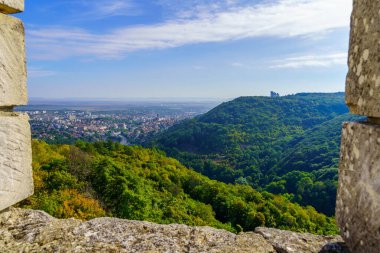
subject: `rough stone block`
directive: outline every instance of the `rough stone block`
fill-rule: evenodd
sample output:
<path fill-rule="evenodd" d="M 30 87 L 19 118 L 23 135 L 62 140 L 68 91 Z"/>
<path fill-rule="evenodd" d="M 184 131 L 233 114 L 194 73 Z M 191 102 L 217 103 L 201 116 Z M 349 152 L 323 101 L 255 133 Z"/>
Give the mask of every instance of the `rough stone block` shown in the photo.
<path fill-rule="evenodd" d="M 368 0 L 354 0 L 354 8 L 351 20 L 351 31 L 349 57 L 349 72 L 347 76 L 346 89 L 346 101 L 352 113 L 372 117 L 380 118 L 380 60 L 379 56 L 380 52 L 380 17 L 379 13 L 380 7 L 380 1 Z"/>
<path fill-rule="evenodd" d="M 24 11 L 24 0 L 0 0 L 0 11 L 1 13 L 10 14 L 16 13 Z"/>
<path fill-rule="evenodd" d="M 0 211 L 32 195 L 33 193 L 32 164 L 31 135 L 29 121 L 29 117 L 25 114 L 8 113 L 0 112 Z"/>
<path fill-rule="evenodd" d="M 0 107 L 3 107 L 17 105 L 23 105 L 27 104 L 26 70 L 25 40 L 24 27 L 22 21 L 16 18 L 2 14 L 0 14 Z"/>
<path fill-rule="evenodd" d="M 274 248 L 276 252 L 287 253 L 303 253 L 307 252 L 324 253 L 349 253 L 347 248 L 340 236 L 320 236 L 307 233 L 298 233 L 276 229 L 263 227 L 259 227 L 255 229 L 255 233 L 262 235 Z"/>
<path fill-rule="evenodd" d="M 336 216 L 337 222 L 341 229 L 341 235 L 349 247 L 353 252 L 364 252 L 369 253 L 374 252 L 378 253 L 380 248 L 380 126 L 366 123 L 345 123 L 343 128 L 341 149 L 339 185 L 337 199 Z"/>

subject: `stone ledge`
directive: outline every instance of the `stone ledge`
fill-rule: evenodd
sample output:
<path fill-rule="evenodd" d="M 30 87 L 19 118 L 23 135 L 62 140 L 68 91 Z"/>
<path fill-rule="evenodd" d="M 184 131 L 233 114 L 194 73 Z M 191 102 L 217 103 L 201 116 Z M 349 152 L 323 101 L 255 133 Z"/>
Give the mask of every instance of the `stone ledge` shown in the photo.
<path fill-rule="evenodd" d="M 9 16 L 0 13 L 0 107 L 8 107 L 18 105 L 26 105 L 28 100 L 27 96 L 26 77 L 27 79 L 26 68 L 25 41 L 25 36 L 24 27 L 22 21 L 16 18 Z"/>
<path fill-rule="evenodd" d="M 25 114 L 0 112 L 0 117 L 0 210 L 3 210 L 16 203 L 32 195 L 33 193 L 32 164 L 31 135 L 29 121 L 29 117 Z"/>
<path fill-rule="evenodd" d="M 24 11 L 24 0 L 0 0 L 0 13 L 8 14 L 12 14 L 17 13 Z"/>
<path fill-rule="evenodd" d="M 41 211 L 10 208 L 9 210 L 0 214 L 0 252 L 84 252 L 99 252 L 158 253 L 162 252 L 189 253 L 229 253 L 233 252 L 244 253 L 347 253 L 344 244 L 339 236 L 331 237 L 318 236 L 309 234 L 303 234 L 267 228 L 258 228 L 256 232 L 241 233 L 237 235 L 223 230 L 207 227 L 193 227 L 177 224 L 161 225 L 148 222 L 127 220 L 112 218 L 100 218 L 85 222 L 73 219 L 63 220 L 56 219 Z"/>
<path fill-rule="evenodd" d="M 341 230 L 342 237 L 353 252 L 364 252 L 369 253 L 374 252 L 378 253 L 380 245 L 380 179 L 380 126 L 367 123 L 345 123 L 343 128 L 340 160 L 339 177 L 339 184 L 337 200 L 336 215 L 337 222 Z"/>
<path fill-rule="evenodd" d="M 256 228 L 255 232 L 263 236 L 274 248 L 278 252 L 290 253 L 303 252 L 310 252 L 327 253 L 331 252 L 340 253 L 349 253 L 348 249 L 340 236 L 320 236 L 307 233 L 296 233 L 288 231 L 270 228 L 261 228 Z"/>
<path fill-rule="evenodd" d="M 256 228 L 255 232 L 263 236 L 274 248 L 278 252 L 290 253 L 307 252 L 330 253 L 330 252 L 341 253 L 349 253 L 348 249 L 340 236 L 320 236 L 307 233 L 298 233 L 276 229 L 260 227 Z"/>
<path fill-rule="evenodd" d="M 126 220 L 111 218 L 100 218 L 85 222 L 73 219 L 63 220 L 56 219 L 41 211 L 18 209 L 11 208 L 8 212 L 0 213 L 0 252 L 101 252 L 139 252 L 143 253 L 176 252 L 208 252 L 275 253 L 273 247 L 260 235 L 254 233 L 238 235 L 229 232 L 208 227 L 191 227 L 177 224 L 161 225 L 147 222 Z"/>

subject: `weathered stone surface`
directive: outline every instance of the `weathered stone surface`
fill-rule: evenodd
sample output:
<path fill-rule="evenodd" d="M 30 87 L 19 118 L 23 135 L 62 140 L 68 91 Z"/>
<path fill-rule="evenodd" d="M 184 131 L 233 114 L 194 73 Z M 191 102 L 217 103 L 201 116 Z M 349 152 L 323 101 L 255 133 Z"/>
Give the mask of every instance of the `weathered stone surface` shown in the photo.
<path fill-rule="evenodd" d="M 207 253 L 218 252 L 247 252 L 258 253 L 275 252 L 272 246 L 260 235 L 252 233 L 247 233 L 236 235 L 226 231 L 205 227 L 190 227 L 183 225 L 159 225 L 151 223 L 108 218 L 102 218 L 84 222 L 72 219 L 66 220 L 59 220 L 51 217 L 45 212 L 10 208 L 10 210 L 0 214 L 0 252 L 101 252 L 171 252 L 175 253 L 188 252 L 203 252 Z"/>
<path fill-rule="evenodd" d="M 349 57 L 349 72 L 347 76 L 346 89 L 346 101 L 352 113 L 373 117 L 380 117 L 380 60 L 379 56 L 380 52 L 380 17 L 379 13 L 380 7 L 380 1 L 368 0 L 354 0 L 354 8 L 351 20 L 351 31 Z"/>
<path fill-rule="evenodd" d="M 33 194 L 32 165 L 31 136 L 29 121 L 29 117 L 24 114 L 8 113 L 0 112 L 0 211 L 28 197 Z"/>
<path fill-rule="evenodd" d="M 368 253 L 375 252 L 380 252 L 380 150 L 380 126 L 363 123 L 345 123 L 343 128 L 342 139 L 340 165 L 340 173 L 336 213 L 337 222 L 341 229 L 342 235 L 350 249 L 354 252 L 364 252 Z"/>
<path fill-rule="evenodd" d="M 0 107 L 4 106 L 23 105 L 27 104 L 26 70 L 25 41 L 24 27 L 23 24 L 19 19 L 9 16 L 0 13 Z"/>
<path fill-rule="evenodd" d="M 284 231 L 276 229 L 266 228 L 258 228 L 254 231 L 261 235 L 274 247 L 277 252 L 282 253 L 298 253 L 302 252 L 315 253 L 347 253 L 349 252 L 343 241 L 343 239 L 339 236 L 319 236 L 311 234 L 305 233 L 296 233 L 288 231 Z"/>
<path fill-rule="evenodd" d="M 0 0 L 0 12 L 2 13 L 9 14 L 16 13 L 24 11 L 24 0 Z"/>
<path fill-rule="evenodd" d="M 294 252 L 299 253 L 343 253 L 348 252 L 340 237 L 328 237 L 296 233 L 274 229 L 259 228 L 254 232 L 243 233 L 236 235 L 226 231 L 205 227 L 191 227 L 177 224 L 167 225 L 160 225 L 147 222 L 122 220 L 123 219 L 105 218 L 95 219 L 88 222 L 82 222 L 74 219 L 64 220 L 58 220 L 41 211 L 10 208 L 10 209 L 0 214 L 0 252 L 96 252 L 141 252 L 148 253 L 169 252 L 178 253 L 185 252 L 196 253 L 200 252 L 215 253 L 220 252 L 229 253 L 233 252 L 246 253 L 250 252 L 255 253 L 277 252 L 282 253 Z"/>

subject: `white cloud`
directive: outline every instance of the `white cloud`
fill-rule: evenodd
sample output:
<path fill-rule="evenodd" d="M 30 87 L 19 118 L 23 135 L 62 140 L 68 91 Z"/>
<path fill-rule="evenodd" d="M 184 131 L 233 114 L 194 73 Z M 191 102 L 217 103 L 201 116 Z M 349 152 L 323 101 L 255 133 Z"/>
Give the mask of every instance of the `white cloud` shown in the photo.
<path fill-rule="evenodd" d="M 247 6 L 252 6 L 252 0 L 185 0 L 187 1 L 179 0 L 157 0 L 158 4 L 163 6 L 164 10 L 170 13 L 170 15 L 179 18 L 187 19 L 191 18 L 195 18 L 208 17 L 219 12 L 226 11 L 232 11 L 237 8 L 243 8 Z"/>
<path fill-rule="evenodd" d="M 294 57 L 287 58 L 275 61 L 271 67 L 272 68 L 292 68 L 315 67 L 328 67 L 336 65 L 343 65 L 347 64 L 347 53 L 341 52 L 343 53 L 334 53 L 322 55 L 309 55 Z"/>
<path fill-rule="evenodd" d="M 39 78 L 53 76 L 57 74 L 55 71 L 46 70 L 39 68 L 34 68 L 32 67 L 28 69 L 28 77 L 31 78 Z"/>
<path fill-rule="evenodd" d="M 133 0 L 97 0 L 95 1 L 91 0 L 86 0 L 81 2 L 82 6 L 86 9 L 86 11 L 78 12 L 79 18 L 92 19 L 102 19 L 110 17 L 119 16 L 131 16 L 135 15 L 140 14 L 140 12 Z"/>
<path fill-rule="evenodd" d="M 200 65 L 197 65 L 193 66 L 193 69 L 196 70 L 203 70 L 208 69 L 204 66 Z"/>
<path fill-rule="evenodd" d="M 235 6 L 224 11 L 218 10 L 195 18 L 179 18 L 155 25 L 145 25 L 115 29 L 105 34 L 98 34 L 85 30 L 74 28 L 57 28 L 51 27 L 29 30 L 28 39 L 32 58 L 43 59 L 58 59 L 76 56 L 107 58 L 117 58 L 124 57 L 127 53 L 140 50 L 172 48 L 190 44 L 229 41 L 259 37 L 275 37 L 316 36 L 335 29 L 348 27 L 350 14 L 352 7 L 352 0 L 278 0 L 271 3 L 267 2 L 255 5 L 245 5 L 239 8 Z"/>
<path fill-rule="evenodd" d="M 247 65 L 243 63 L 239 62 L 232 62 L 231 61 L 230 66 L 237 68 L 243 68 L 247 67 Z"/>

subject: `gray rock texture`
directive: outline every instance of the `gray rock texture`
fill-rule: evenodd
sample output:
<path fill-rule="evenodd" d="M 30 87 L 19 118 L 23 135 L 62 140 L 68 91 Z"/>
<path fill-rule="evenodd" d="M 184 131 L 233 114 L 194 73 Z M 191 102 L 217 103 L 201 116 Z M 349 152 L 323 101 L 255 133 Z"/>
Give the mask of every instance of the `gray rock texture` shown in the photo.
<path fill-rule="evenodd" d="M 25 114 L 21 114 L 0 112 L 0 211 L 28 197 L 33 194 L 32 164 L 31 133 L 29 123 L 29 117 Z"/>
<path fill-rule="evenodd" d="M 25 41 L 24 27 L 23 24 L 19 19 L 9 16 L 0 13 L 0 107 L 19 105 L 27 105 L 26 68 Z"/>
<path fill-rule="evenodd" d="M 11 209 L 0 214 L 0 252 L 100 252 L 169 252 L 177 253 L 184 252 L 247 252 L 258 253 L 275 252 L 272 246 L 260 235 L 251 233 L 236 235 L 226 231 L 205 227 L 190 227 L 183 225 L 159 225 L 151 223 L 108 218 L 102 218 L 84 222 L 72 219 L 68 220 L 61 220 L 55 219 L 40 211 L 30 211 L 19 209 Z"/>
<path fill-rule="evenodd" d="M 347 76 L 346 89 L 346 101 L 352 113 L 371 117 L 380 118 L 380 60 L 379 56 L 380 52 L 380 17 L 379 13 L 380 7 L 380 1 L 376 0 L 354 0 L 354 8 L 351 20 L 351 31 L 349 57 L 349 72 Z"/>
<path fill-rule="evenodd" d="M 0 11 L 1 13 L 10 14 L 21 12 L 24 10 L 24 0 L 0 0 Z"/>
<path fill-rule="evenodd" d="M 65 220 L 58 220 L 41 211 L 10 208 L 10 209 L 0 214 L 0 252 L 4 253 L 11 252 L 89 252 L 127 252 L 134 253 L 138 252 L 151 253 L 196 253 L 200 252 L 209 253 L 223 252 L 228 253 L 257 253 L 294 252 L 301 253 L 305 252 L 320 253 L 327 252 L 336 253 L 345 252 L 339 237 L 322 237 L 311 235 L 305 235 L 272 229 L 259 228 L 257 233 L 243 233 L 236 235 L 226 231 L 207 227 L 190 227 L 183 225 L 160 225 L 147 222 L 125 220 L 110 218 L 101 218 L 86 222 L 71 219 Z M 330 244 L 337 247 L 330 247 L 327 251 L 320 251 Z M 289 251 L 289 246 L 298 251 Z"/>
<path fill-rule="evenodd" d="M 277 252 L 282 253 L 316 252 L 320 253 L 337 252 L 342 252 L 349 253 L 349 252 L 341 237 L 339 236 L 319 236 L 311 234 L 305 233 L 297 233 L 275 229 L 269 228 L 257 228 L 255 232 L 263 236 L 274 248 Z"/>
<path fill-rule="evenodd" d="M 380 162 L 380 126 L 367 123 L 345 123 L 343 128 L 341 149 L 339 187 L 338 192 L 336 212 L 337 222 L 341 229 L 342 236 L 345 240 L 350 249 L 354 252 L 376 253 L 380 252 Z"/>

